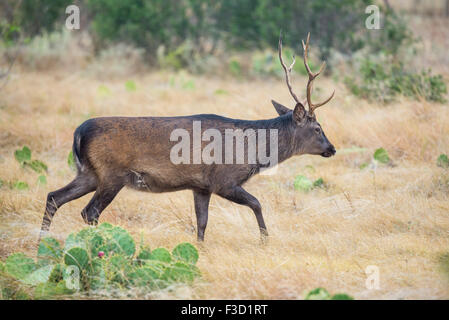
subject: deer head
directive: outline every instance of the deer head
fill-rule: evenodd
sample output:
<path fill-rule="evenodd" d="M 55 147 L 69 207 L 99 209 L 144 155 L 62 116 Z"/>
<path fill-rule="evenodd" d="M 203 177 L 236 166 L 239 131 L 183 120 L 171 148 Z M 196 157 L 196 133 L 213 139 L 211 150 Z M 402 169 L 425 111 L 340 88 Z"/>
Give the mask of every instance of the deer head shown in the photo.
<path fill-rule="evenodd" d="M 304 64 L 308 74 L 308 81 L 306 89 L 306 97 L 305 101 L 301 102 L 293 91 L 291 83 L 291 72 L 296 60 L 294 55 L 292 63 L 288 68 L 282 59 L 282 33 L 279 39 L 279 58 L 282 66 L 285 72 L 287 86 L 291 95 L 296 103 L 295 108 L 292 110 L 274 101 L 271 101 L 279 115 L 290 114 L 294 125 L 294 136 L 297 153 L 304 154 L 308 154 L 321 155 L 325 157 L 333 156 L 336 152 L 334 146 L 330 143 L 316 119 L 314 111 L 319 107 L 327 103 L 333 98 L 335 91 L 331 94 L 329 98 L 322 102 L 313 104 L 311 98 L 313 87 L 313 82 L 321 73 L 325 67 L 325 62 L 323 62 L 317 74 L 312 72 L 308 64 L 308 52 L 310 32 L 307 37 L 306 43 L 302 42 L 304 53 Z M 304 109 L 307 102 L 308 110 Z"/>

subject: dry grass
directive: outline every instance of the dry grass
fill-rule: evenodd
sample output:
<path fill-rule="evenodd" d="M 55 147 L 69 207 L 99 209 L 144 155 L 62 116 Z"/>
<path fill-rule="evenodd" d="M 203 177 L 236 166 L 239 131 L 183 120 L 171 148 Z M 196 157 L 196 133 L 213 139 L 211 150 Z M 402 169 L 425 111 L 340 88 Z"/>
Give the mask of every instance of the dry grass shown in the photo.
<path fill-rule="evenodd" d="M 206 240 L 200 247 L 199 267 L 204 272 L 203 280 L 190 287 L 180 287 L 174 291 L 160 293 L 156 298 L 265 299 L 302 299 L 304 291 L 321 286 L 332 292 L 344 291 L 360 298 L 391 298 L 395 299 L 428 298 L 449 299 L 449 287 L 438 263 L 441 256 L 449 251 L 449 171 L 436 166 L 435 160 L 438 155 L 449 150 L 449 106 L 404 100 L 388 106 L 372 105 L 351 96 L 341 86 L 323 78 L 318 85 L 324 88 L 337 86 L 337 97 L 317 114 L 329 138 L 339 150 L 356 146 L 367 148 L 367 152 L 349 153 L 339 152 L 331 159 L 307 156 L 293 158 L 280 165 L 276 176 L 256 176 L 245 187 L 260 199 L 271 238 L 267 246 L 260 246 L 256 221 L 249 209 L 228 202 L 217 197 L 212 198 Z M 138 87 L 136 92 L 127 92 L 124 85 L 126 79 L 101 81 L 85 72 L 66 74 L 55 72 L 21 72 L 14 74 L 0 96 L 0 178 L 5 181 L 23 180 L 29 183 L 30 191 L 12 190 L 5 186 L 0 189 L 0 255 L 2 259 L 14 251 L 34 252 L 47 193 L 68 183 L 74 177 L 65 160 L 71 147 L 73 129 L 88 117 L 108 115 L 183 115 L 206 112 L 247 119 L 274 117 L 275 113 L 269 102 L 271 98 L 287 103 L 292 102 L 282 80 L 241 81 L 173 75 L 158 73 L 133 77 Z M 160 246 L 171 248 L 181 241 L 195 242 L 193 201 L 191 192 L 152 194 L 123 190 L 112 204 L 103 212 L 101 219 L 125 227 L 138 239 L 141 235 L 154 248 Z M 51 231 L 61 241 L 70 233 L 85 227 L 79 213 L 89 200 L 89 195 L 61 207 L 56 216 Z M 23 145 L 31 146 L 33 157 L 48 163 L 49 169 L 47 186 L 37 186 L 35 173 L 21 169 L 13 156 L 14 150 Z M 368 160 L 373 150 L 381 146 L 387 149 L 394 160 L 394 166 L 379 167 L 375 172 L 358 168 L 359 164 Z M 322 177 L 328 185 L 328 190 L 316 190 L 306 194 L 293 189 L 293 179 L 300 172 L 314 178 Z M 376 264 L 380 270 L 380 290 L 368 290 L 365 285 L 365 267 Z M 182 89 L 181 78 L 195 80 L 195 90 Z M 108 86 L 111 94 L 104 96 L 97 92 L 100 85 Z M 218 89 L 226 90 L 229 94 L 219 95 L 213 93 Z M 171 75 L 177 79 L 174 85 L 169 85 Z M 297 79 L 296 84 L 305 83 L 305 79 Z"/>

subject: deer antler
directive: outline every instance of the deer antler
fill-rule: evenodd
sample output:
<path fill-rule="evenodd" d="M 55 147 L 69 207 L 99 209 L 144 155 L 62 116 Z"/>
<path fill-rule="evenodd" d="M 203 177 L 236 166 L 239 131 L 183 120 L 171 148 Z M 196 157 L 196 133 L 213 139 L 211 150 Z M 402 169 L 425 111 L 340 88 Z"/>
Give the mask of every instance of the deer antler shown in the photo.
<path fill-rule="evenodd" d="M 317 73 L 313 73 L 310 68 L 308 64 L 308 48 L 310 36 L 310 33 L 308 33 L 307 39 L 305 44 L 302 40 L 302 44 L 304 52 L 304 64 L 308 74 L 309 78 L 307 85 L 307 100 L 309 107 L 309 114 L 312 115 L 314 114 L 314 110 L 323 105 L 329 102 L 333 97 L 335 93 L 335 89 L 333 92 L 330 96 L 329 98 L 322 102 L 317 104 L 313 104 L 311 100 L 311 96 L 313 87 L 313 81 L 324 69 L 327 63 L 323 62 L 318 72 Z"/>
<path fill-rule="evenodd" d="M 301 103 L 296 95 L 293 91 L 291 84 L 290 75 L 291 75 L 291 71 L 296 61 L 295 55 L 293 55 L 293 61 L 291 65 L 287 69 L 287 67 L 283 60 L 282 55 L 282 32 L 280 33 L 279 42 L 279 56 L 280 62 L 285 72 L 287 86 L 291 95 L 296 102 L 297 103 Z"/>

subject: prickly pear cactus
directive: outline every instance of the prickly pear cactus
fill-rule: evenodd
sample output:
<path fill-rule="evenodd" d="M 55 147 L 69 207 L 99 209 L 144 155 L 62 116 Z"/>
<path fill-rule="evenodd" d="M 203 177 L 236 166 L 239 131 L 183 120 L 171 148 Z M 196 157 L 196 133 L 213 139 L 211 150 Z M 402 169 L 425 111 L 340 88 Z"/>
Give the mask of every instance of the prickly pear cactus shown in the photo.
<path fill-rule="evenodd" d="M 132 272 L 132 267 L 129 262 L 126 256 L 119 254 L 115 254 L 111 256 L 105 264 L 105 270 L 106 278 L 111 281 L 123 284 L 127 284 L 127 274 Z"/>
<path fill-rule="evenodd" d="M 25 277 L 23 280 L 24 283 L 30 285 L 38 285 L 38 284 L 47 282 L 49 279 L 53 269 L 56 266 L 52 265 L 47 265 L 45 266 L 40 268 L 34 271 Z"/>
<path fill-rule="evenodd" d="M 166 269 L 162 277 L 165 280 L 177 282 L 186 282 L 188 283 L 193 281 L 199 274 L 198 269 L 190 264 L 183 262 L 175 262 L 171 267 Z"/>
<path fill-rule="evenodd" d="M 66 265 L 72 265 L 77 267 L 81 270 L 85 270 L 89 263 L 89 256 L 87 252 L 84 248 L 78 247 L 73 247 L 65 253 L 64 257 L 64 261 Z"/>
<path fill-rule="evenodd" d="M 145 247 L 141 248 L 139 253 L 137 257 L 138 260 L 150 260 L 152 256 L 152 255 L 151 251 L 149 247 Z"/>
<path fill-rule="evenodd" d="M 51 298 L 56 295 L 62 295 L 71 294 L 77 291 L 86 292 L 104 291 L 110 288 L 122 290 L 137 286 L 150 290 L 157 290 L 168 287 L 175 282 L 191 283 L 194 279 L 200 276 L 200 272 L 195 265 L 198 259 L 198 252 L 194 246 L 188 243 L 183 243 L 175 247 L 171 254 L 166 248 L 158 248 L 152 251 L 148 246 L 141 245 L 137 257 L 135 242 L 125 229 L 104 223 L 96 227 L 89 227 L 68 236 L 63 248 L 55 238 L 45 238 L 40 242 L 37 254 L 37 261 L 28 257 L 22 253 L 16 253 L 9 256 L 4 262 L 0 262 L 0 277 L 13 278 L 18 281 L 11 282 L 16 288 L 7 288 L 9 298 L 20 299 L 27 299 L 31 298 L 44 299 Z"/>
<path fill-rule="evenodd" d="M 172 258 L 170 253 L 167 249 L 163 248 L 156 248 L 158 249 L 154 249 L 151 254 L 151 259 L 160 261 L 168 263 L 171 262 Z"/>
<path fill-rule="evenodd" d="M 174 257 L 179 260 L 181 260 L 191 264 L 195 264 L 197 261 L 199 257 L 197 249 L 191 244 L 189 243 L 181 243 L 174 248 L 172 252 L 173 256 Z"/>
<path fill-rule="evenodd" d="M 151 286 L 156 284 L 158 279 L 160 278 L 160 274 L 152 268 L 148 266 L 143 266 L 139 268 L 138 268 L 133 272 L 129 274 L 129 278 L 132 284 L 136 286 Z"/>
<path fill-rule="evenodd" d="M 40 261 L 56 260 L 56 261 L 60 259 L 62 256 L 62 251 L 61 247 L 59 243 L 56 239 L 49 237 L 42 239 L 40 243 L 39 244 L 38 251 L 37 255 Z"/>
<path fill-rule="evenodd" d="M 119 227 L 114 227 L 110 232 L 112 239 L 113 246 L 112 250 L 114 250 L 114 252 L 118 252 L 128 256 L 133 256 L 135 252 L 135 244 L 133 239 L 126 230 L 123 229 Z"/>
<path fill-rule="evenodd" d="M 317 288 L 312 290 L 306 295 L 305 300 L 326 300 L 330 298 L 330 294 L 329 293 L 326 289 L 322 288 Z"/>
<path fill-rule="evenodd" d="M 22 253 L 14 253 L 7 258 L 5 262 L 5 268 L 6 272 L 17 279 L 22 280 L 26 278 L 30 274 L 38 268 L 33 259 L 29 258 Z"/>
<path fill-rule="evenodd" d="M 135 244 L 133 239 L 125 229 L 118 227 L 113 226 L 108 223 L 102 223 L 97 229 L 98 234 L 104 239 L 103 245 L 99 245 L 95 248 L 99 251 L 103 251 L 106 255 L 115 254 L 113 253 L 123 254 L 127 256 L 133 256 L 135 252 Z"/>

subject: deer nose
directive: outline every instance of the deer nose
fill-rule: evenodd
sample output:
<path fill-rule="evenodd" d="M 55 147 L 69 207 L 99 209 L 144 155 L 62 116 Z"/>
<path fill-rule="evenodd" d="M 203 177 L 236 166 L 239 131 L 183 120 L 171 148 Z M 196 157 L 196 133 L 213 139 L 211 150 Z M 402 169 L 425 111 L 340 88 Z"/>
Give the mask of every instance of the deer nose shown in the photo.
<path fill-rule="evenodd" d="M 333 155 L 337 154 L 336 153 L 336 150 L 334 146 L 332 145 L 331 145 L 328 150 L 329 150 L 329 152 Z"/>

